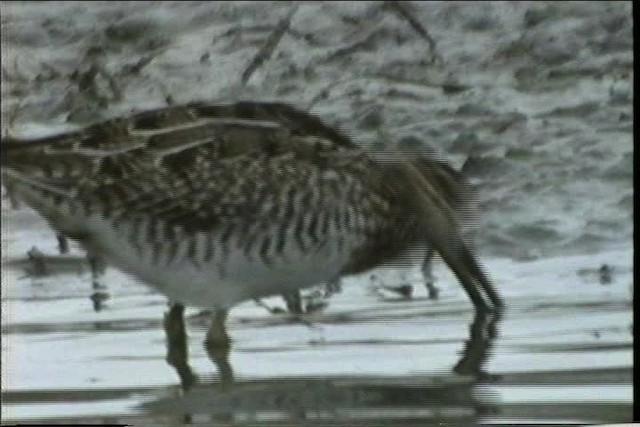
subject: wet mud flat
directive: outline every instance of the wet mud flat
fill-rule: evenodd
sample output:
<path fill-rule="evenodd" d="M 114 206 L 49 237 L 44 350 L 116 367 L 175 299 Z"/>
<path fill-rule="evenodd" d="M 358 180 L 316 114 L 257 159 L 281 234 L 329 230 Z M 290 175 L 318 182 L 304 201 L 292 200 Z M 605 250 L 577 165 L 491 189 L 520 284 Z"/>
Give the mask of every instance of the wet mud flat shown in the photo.
<path fill-rule="evenodd" d="M 624 246 L 597 253 L 520 262 L 496 258 L 485 261 L 509 307 L 501 317 L 475 316 L 463 290 L 442 264 L 435 266 L 441 293 L 439 301 L 429 300 L 417 273 L 378 270 L 379 279 L 388 284 L 406 282 L 415 286 L 413 299 L 373 292 L 368 274 L 344 279 L 342 292 L 332 297 L 326 310 L 309 315 L 304 324 L 285 314 L 274 315 L 250 301 L 232 310 L 228 327 L 234 343 L 227 361 L 234 374 L 234 381 L 224 381 L 202 344 L 208 320 L 195 309 L 187 311 L 188 365 L 199 380 L 185 393 L 179 374 L 166 361 L 168 347 L 161 320 L 168 307 L 165 298 L 110 268 L 104 279 L 110 297 L 97 313 L 90 300 L 91 276 L 79 251 L 56 257 L 54 236 L 34 219 L 34 226 L 22 231 L 21 239 L 11 240 L 14 231 L 3 234 L 3 245 L 18 257 L 3 260 L 2 335 L 3 422 L 79 423 L 84 422 L 177 425 L 183 423 L 272 425 L 280 423 L 331 423 L 335 425 L 422 425 L 434 423 L 523 422 L 581 423 L 629 422 L 632 418 L 632 249 Z M 64 262 L 50 262 L 51 275 L 30 275 L 25 258 L 30 243 Z M 276 296 L 265 301 L 270 307 L 285 306 Z M 8 214 L 24 218 L 24 213 Z"/>

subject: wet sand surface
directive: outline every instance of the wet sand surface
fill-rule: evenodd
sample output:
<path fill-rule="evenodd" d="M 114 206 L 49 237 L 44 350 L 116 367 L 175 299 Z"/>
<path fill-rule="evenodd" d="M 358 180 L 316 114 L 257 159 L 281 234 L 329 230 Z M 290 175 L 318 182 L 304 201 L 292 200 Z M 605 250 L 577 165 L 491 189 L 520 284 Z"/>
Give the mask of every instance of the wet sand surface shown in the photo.
<path fill-rule="evenodd" d="M 189 367 L 181 366 L 182 377 L 165 359 L 168 349 L 162 319 L 168 308 L 166 299 L 109 267 L 94 301 L 90 273 L 82 251 L 73 245 L 69 254 L 59 256 L 54 233 L 28 208 L 12 209 L 4 192 L 2 208 L 2 422 L 111 422 L 143 425 L 220 424 L 416 425 L 488 422 L 610 423 L 632 420 L 633 318 L 633 23 L 630 2 L 406 2 L 404 12 L 385 2 L 306 3 L 293 10 L 291 3 L 125 2 L 14 3 L 2 3 L 2 133 L 25 137 L 49 134 L 137 110 L 195 101 L 278 100 L 306 108 L 349 133 L 363 146 L 401 145 L 444 158 L 478 185 L 482 215 L 476 239 L 485 267 L 504 296 L 508 308 L 501 318 L 475 318 L 466 294 L 441 262 L 435 268 L 441 299 L 429 301 L 418 272 L 377 271 L 380 280 L 389 285 L 414 284 L 413 299 L 373 291 L 369 275 L 347 278 L 326 309 L 300 322 L 247 302 L 231 311 L 228 330 L 235 341 L 221 372 L 233 370 L 235 382 L 224 381 L 202 344 L 208 318 L 188 308 Z M 185 394 L 181 385 L 190 368 L 199 382 Z M 276 296 L 264 303 L 284 307 Z"/>

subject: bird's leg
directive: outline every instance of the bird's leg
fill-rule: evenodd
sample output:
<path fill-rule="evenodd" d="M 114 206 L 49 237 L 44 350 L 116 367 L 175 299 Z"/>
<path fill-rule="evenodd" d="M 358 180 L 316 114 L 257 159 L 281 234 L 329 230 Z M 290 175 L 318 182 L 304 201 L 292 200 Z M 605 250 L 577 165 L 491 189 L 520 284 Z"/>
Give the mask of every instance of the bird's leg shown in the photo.
<path fill-rule="evenodd" d="M 188 363 L 188 351 L 186 330 L 184 322 L 184 306 L 177 303 L 171 304 L 169 312 L 165 314 L 163 326 L 167 340 L 167 353 L 166 360 L 177 372 L 181 382 L 182 389 L 186 392 L 193 387 L 198 380 Z"/>
<path fill-rule="evenodd" d="M 104 274 L 106 270 L 106 265 L 104 261 L 99 257 L 91 254 L 87 254 L 87 260 L 90 266 L 92 278 L 92 286 L 94 290 L 102 289 L 106 287 L 100 283 L 100 279 Z"/>
<path fill-rule="evenodd" d="M 68 240 L 65 235 L 60 234 L 56 234 L 57 242 L 58 240 L 58 245 L 59 253 L 61 254 L 65 254 L 69 252 L 69 245 Z"/>
<path fill-rule="evenodd" d="M 103 259 L 99 257 L 88 253 L 87 258 L 91 271 L 92 281 L 92 287 L 94 291 L 90 298 L 91 298 L 93 305 L 95 311 L 100 311 L 103 307 L 104 301 L 110 297 L 107 292 L 101 291 L 107 287 L 100 283 L 103 276 L 106 270 L 106 265 Z"/>
<path fill-rule="evenodd" d="M 44 256 L 41 251 L 34 246 L 27 252 L 28 260 L 33 264 L 34 275 L 38 276 L 42 276 L 48 274 L 47 270 Z"/>
<path fill-rule="evenodd" d="M 435 278 L 433 274 L 433 260 L 435 252 L 432 248 L 428 248 L 426 252 L 425 258 L 423 262 L 422 269 L 422 273 L 428 293 L 428 298 L 434 300 L 438 299 L 439 293 L 439 289 L 435 285 Z"/>
<path fill-rule="evenodd" d="M 207 331 L 204 346 L 209 357 L 216 366 L 219 372 L 223 389 L 231 386 L 234 382 L 234 376 L 232 368 L 229 362 L 229 356 L 231 348 L 231 340 L 226 329 L 226 320 L 228 316 L 228 309 L 215 309 L 211 319 L 211 323 Z"/>
<path fill-rule="evenodd" d="M 211 323 L 207 331 L 205 340 L 212 345 L 218 347 L 230 347 L 231 341 L 226 329 L 226 320 L 228 316 L 228 310 L 224 309 L 215 309 L 212 316 Z"/>
<path fill-rule="evenodd" d="M 299 290 L 295 290 L 293 291 L 289 291 L 282 294 L 281 295 L 284 300 L 286 304 L 287 310 L 294 315 L 298 315 L 303 314 L 304 311 L 302 305 L 302 301 L 301 294 Z"/>

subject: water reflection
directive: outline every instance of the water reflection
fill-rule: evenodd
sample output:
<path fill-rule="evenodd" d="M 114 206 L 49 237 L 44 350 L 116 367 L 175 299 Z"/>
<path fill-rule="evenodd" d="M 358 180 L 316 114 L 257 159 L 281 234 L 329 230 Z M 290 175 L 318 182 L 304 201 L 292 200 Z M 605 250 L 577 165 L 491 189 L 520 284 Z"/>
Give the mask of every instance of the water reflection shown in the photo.
<path fill-rule="evenodd" d="M 482 379 L 489 379 L 488 374 L 484 373 L 482 369 L 489 355 L 490 350 L 494 341 L 498 334 L 497 325 L 502 316 L 502 311 L 495 313 L 476 313 L 474 320 L 470 325 L 469 332 L 469 339 L 466 341 L 462 356 L 453 369 L 454 372 L 463 375 L 476 375 Z"/>
<path fill-rule="evenodd" d="M 469 336 L 463 347 L 461 356 L 450 372 L 431 376 L 418 374 L 396 377 L 333 376 L 329 377 L 277 378 L 258 380 L 236 380 L 229 359 L 231 348 L 205 344 L 208 356 L 219 372 L 219 383 L 199 383 L 189 364 L 184 321 L 184 308 L 176 305 L 171 308 L 165 318 L 165 329 L 167 336 L 167 361 L 178 373 L 183 393 L 180 397 L 164 398 L 144 405 L 145 409 L 156 415 L 175 416 L 180 413 L 184 423 L 244 421 L 255 423 L 292 422 L 322 420 L 353 425 L 396 423 L 423 425 L 424 421 L 437 422 L 473 423 L 482 415 L 495 412 L 496 408 L 475 385 L 495 379 L 482 371 L 497 336 L 500 315 L 478 312 L 469 327 Z"/>

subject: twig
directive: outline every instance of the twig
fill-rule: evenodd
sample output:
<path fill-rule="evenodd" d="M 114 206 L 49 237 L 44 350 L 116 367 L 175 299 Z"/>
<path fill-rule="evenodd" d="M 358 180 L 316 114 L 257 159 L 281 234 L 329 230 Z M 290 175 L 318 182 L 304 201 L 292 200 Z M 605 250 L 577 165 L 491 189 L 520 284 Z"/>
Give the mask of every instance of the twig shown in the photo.
<path fill-rule="evenodd" d="M 369 44 L 373 42 L 379 30 L 379 27 L 373 29 L 366 35 L 361 39 L 347 45 L 339 48 L 333 52 L 328 55 L 323 59 L 326 61 L 332 60 L 341 56 L 347 56 L 360 49 L 368 47 Z"/>
<path fill-rule="evenodd" d="M 292 18 L 298 8 L 298 5 L 294 5 L 286 16 L 279 21 L 274 30 L 267 39 L 264 44 L 254 57 L 250 64 L 242 74 L 241 79 L 242 85 L 245 85 L 252 75 L 264 62 L 270 58 L 278 44 L 289 27 Z"/>
<path fill-rule="evenodd" d="M 449 81 L 442 81 L 403 77 L 405 76 L 397 76 L 387 72 L 380 71 L 372 73 L 367 72 L 362 74 L 362 78 L 366 78 L 386 81 L 389 84 L 404 84 L 415 85 L 420 87 L 437 88 L 441 89 L 446 94 L 452 94 L 466 91 L 471 89 L 471 86 L 451 80 Z"/>
<path fill-rule="evenodd" d="M 287 33 L 295 39 L 302 40 L 310 46 L 315 47 L 319 47 L 323 44 L 317 40 L 312 33 L 305 33 L 297 30 L 293 28 L 288 28 Z"/>
<path fill-rule="evenodd" d="M 127 76 L 130 75 L 138 75 L 144 67 L 148 65 L 157 55 L 150 54 L 146 56 L 141 57 L 138 61 L 132 64 L 125 64 L 121 69 L 119 74 Z"/>
<path fill-rule="evenodd" d="M 428 32 L 416 18 L 412 16 L 404 1 L 386 1 L 385 5 L 389 8 L 394 11 L 402 18 L 406 20 L 415 31 L 419 34 L 428 42 L 432 56 L 434 61 L 443 62 L 443 59 L 437 50 L 435 41 Z"/>
<path fill-rule="evenodd" d="M 327 98 L 331 90 L 340 84 L 346 82 L 352 78 L 344 78 L 344 77 L 335 80 L 324 86 L 316 95 L 312 97 L 311 101 L 308 104 L 306 110 L 309 111 L 319 102 Z"/>

